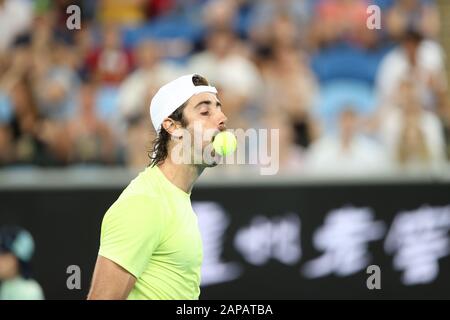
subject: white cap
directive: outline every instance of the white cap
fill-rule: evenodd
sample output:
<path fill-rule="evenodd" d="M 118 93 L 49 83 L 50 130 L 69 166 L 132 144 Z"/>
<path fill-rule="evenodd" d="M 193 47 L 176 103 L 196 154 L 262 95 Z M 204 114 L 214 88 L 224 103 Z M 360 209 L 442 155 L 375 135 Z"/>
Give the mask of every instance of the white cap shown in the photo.
<path fill-rule="evenodd" d="M 158 133 L 159 133 L 161 125 L 164 119 L 173 113 L 179 107 L 193 96 L 200 93 L 207 92 L 217 94 L 216 88 L 211 86 L 195 86 L 192 79 L 195 74 L 191 74 L 182 76 L 166 84 L 159 89 L 152 99 L 150 106 L 150 114 L 153 126 Z"/>

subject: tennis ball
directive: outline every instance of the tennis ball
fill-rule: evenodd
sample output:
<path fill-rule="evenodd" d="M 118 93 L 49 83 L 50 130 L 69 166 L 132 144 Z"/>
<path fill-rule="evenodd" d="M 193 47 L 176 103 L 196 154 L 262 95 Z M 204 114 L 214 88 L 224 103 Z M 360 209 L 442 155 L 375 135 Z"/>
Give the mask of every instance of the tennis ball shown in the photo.
<path fill-rule="evenodd" d="M 219 133 L 215 136 L 213 143 L 214 150 L 221 156 L 225 156 L 232 153 L 236 150 L 237 145 L 237 141 L 235 135 L 228 131 L 224 131 Z"/>

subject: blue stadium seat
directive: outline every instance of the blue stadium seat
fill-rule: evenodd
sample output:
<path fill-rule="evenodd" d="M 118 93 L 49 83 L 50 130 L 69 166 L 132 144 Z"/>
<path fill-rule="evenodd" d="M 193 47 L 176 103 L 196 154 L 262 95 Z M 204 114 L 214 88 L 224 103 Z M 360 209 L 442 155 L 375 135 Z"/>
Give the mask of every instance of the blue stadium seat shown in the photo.
<path fill-rule="evenodd" d="M 319 81 L 323 84 L 329 81 L 345 78 L 346 79 L 353 79 L 365 82 L 370 85 L 374 84 L 376 73 L 380 62 L 388 48 L 381 48 L 377 50 L 367 50 L 344 43 L 340 43 L 323 49 L 311 57 L 311 66 Z"/>
<path fill-rule="evenodd" d="M 183 15 L 171 15 L 167 16 L 163 16 L 141 26 L 133 28 L 124 28 L 123 38 L 124 42 L 127 47 L 134 47 L 136 44 L 145 39 L 153 39 L 158 40 L 179 38 L 195 42 L 200 38 L 202 33 L 200 25 L 193 24 L 189 18 Z"/>

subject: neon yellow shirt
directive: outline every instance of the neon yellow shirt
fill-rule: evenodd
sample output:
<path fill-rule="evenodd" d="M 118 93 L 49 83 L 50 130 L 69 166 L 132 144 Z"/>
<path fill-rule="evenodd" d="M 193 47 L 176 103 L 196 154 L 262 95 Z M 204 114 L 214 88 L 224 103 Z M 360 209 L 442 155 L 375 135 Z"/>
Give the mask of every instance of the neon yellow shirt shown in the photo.
<path fill-rule="evenodd" d="M 192 209 L 190 195 L 177 187 L 169 181 L 157 166 L 145 168 L 136 178 L 132 180 L 119 197 L 107 211 L 102 221 L 99 255 L 112 260 L 136 277 L 136 282 L 127 299 L 199 299 L 200 269 L 203 256 L 201 237 L 198 226 L 197 217 Z"/>

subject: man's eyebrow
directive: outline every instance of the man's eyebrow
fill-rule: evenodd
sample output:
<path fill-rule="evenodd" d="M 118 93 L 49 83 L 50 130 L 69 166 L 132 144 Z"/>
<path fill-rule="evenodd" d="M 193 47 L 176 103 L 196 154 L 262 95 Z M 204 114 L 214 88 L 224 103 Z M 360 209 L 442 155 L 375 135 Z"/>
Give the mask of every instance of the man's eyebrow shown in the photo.
<path fill-rule="evenodd" d="M 204 100 L 202 101 L 201 101 L 194 106 L 194 108 L 196 108 L 202 105 L 202 104 L 211 105 L 214 103 L 210 100 Z M 216 101 L 216 106 L 221 107 L 222 105 L 220 101 Z"/>

